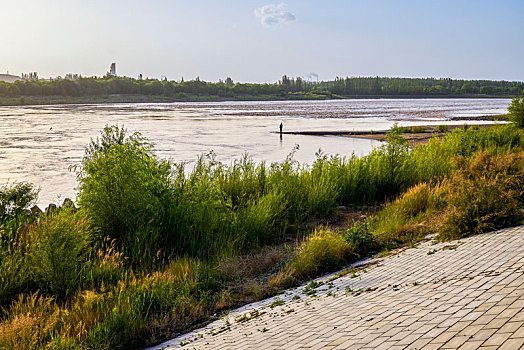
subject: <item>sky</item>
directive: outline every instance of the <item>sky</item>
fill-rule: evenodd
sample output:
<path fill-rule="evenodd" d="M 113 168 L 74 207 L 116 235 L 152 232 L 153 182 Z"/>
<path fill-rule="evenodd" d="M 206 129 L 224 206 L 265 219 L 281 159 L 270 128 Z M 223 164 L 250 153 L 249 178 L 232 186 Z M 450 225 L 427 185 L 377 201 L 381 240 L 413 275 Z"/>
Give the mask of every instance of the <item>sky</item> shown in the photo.
<path fill-rule="evenodd" d="M 309 79 L 330 80 L 338 76 L 442 77 L 524 81 L 524 0 L 288 0 L 281 2 L 253 0 L 0 0 L 0 73 L 20 74 L 35 71 L 42 77 L 54 77 L 72 73 L 88 76 L 102 76 L 108 71 L 111 63 L 116 62 L 118 75 L 137 77 L 139 73 L 146 77 L 190 80 L 199 77 L 203 80 L 214 81 L 228 77 L 241 82 L 276 82 L 284 75 Z"/>

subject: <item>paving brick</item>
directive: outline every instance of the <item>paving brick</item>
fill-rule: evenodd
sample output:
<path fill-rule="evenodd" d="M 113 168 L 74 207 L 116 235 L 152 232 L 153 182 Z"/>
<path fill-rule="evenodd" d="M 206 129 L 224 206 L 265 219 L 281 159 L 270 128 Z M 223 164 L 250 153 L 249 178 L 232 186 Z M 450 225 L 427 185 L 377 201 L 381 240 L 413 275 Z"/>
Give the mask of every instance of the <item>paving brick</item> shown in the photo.
<path fill-rule="evenodd" d="M 448 348 L 465 350 L 472 349 L 524 349 L 524 230 L 523 226 L 462 239 L 458 250 L 440 250 L 444 246 L 455 242 L 432 244 L 427 242 L 399 254 L 374 260 L 379 264 L 371 265 L 357 279 L 347 275 L 333 280 L 333 288 L 328 289 L 337 296 L 327 296 L 328 288 L 318 288 L 316 298 L 304 297 L 303 286 L 278 296 L 287 303 L 281 308 L 268 308 L 275 298 L 263 300 L 232 311 L 229 316 L 230 330 L 214 336 L 210 335 L 225 324 L 225 318 L 150 349 L 178 348 L 181 342 L 193 341 L 186 348 L 205 349 L 371 349 L 430 349 Z M 232 320 L 255 309 L 266 313 L 256 319 L 240 324 Z M 373 292 L 365 292 L 357 296 L 343 293 L 348 286 L 354 290 L 376 288 Z M 427 256 L 428 249 L 437 249 L 435 254 Z M 325 282 L 333 274 L 317 279 Z M 291 300 L 294 295 L 300 295 L 300 300 Z M 284 313 L 289 309 L 295 309 L 293 313 Z"/>
<path fill-rule="evenodd" d="M 500 346 L 500 348 L 498 349 L 505 350 L 518 350 L 523 348 L 524 346 L 524 338 L 511 338 L 507 340 Z"/>
<path fill-rule="evenodd" d="M 482 345 L 483 341 L 474 341 L 468 340 L 457 349 L 460 350 L 475 350 L 479 348 Z"/>

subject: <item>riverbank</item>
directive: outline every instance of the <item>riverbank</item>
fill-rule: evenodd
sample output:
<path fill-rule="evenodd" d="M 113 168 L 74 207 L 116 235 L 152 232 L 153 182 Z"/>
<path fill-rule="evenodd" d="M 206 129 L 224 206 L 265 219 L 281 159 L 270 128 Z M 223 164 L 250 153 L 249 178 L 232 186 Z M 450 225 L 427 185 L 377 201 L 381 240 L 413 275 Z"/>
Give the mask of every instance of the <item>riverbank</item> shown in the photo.
<path fill-rule="evenodd" d="M 100 137 L 87 148 L 79 174 L 78 213 L 63 209 L 38 219 L 20 215 L 35 196 L 31 186 L 2 189 L 2 233 L 0 237 L 0 270 L 3 282 L 0 286 L 0 349 L 26 349 L 59 346 L 71 349 L 94 348 L 139 348 L 173 337 L 219 317 L 232 308 L 270 296 L 327 272 L 335 271 L 373 253 L 385 256 L 393 249 L 416 244 L 428 234 L 437 234 L 440 241 L 449 240 L 521 223 L 523 205 L 521 191 L 524 180 L 524 132 L 511 125 L 500 125 L 490 128 L 459 128 L 438 140 L 410 149 L 399 132 L 392 132 L 387 143 L 366 156 L 349 158 L 321 156 L 310 167 L 299 164 L 290 157 L 282 163 L 258 164 L 246 157 L 227 165 L 210 158 L 200 158 L 191 174 L 184 173 L 183 164 L 173 164 L 156 157 L 149 142 L 138 134 L 128 136 L 116 126 L 106 128 Z M 359 277 L 358 269 L 345 269 L 339 276 Z M 306 296 L 316 295 L 318 284 L 308 284 Z M 240 323 L 259 316 L 255 313 L 235 322 Z M 215 331 L 215 335 L 228 331 L 228 325 Z M 272 307 L 280 307 L 283 301 L 275 301 Z"/>
<path fill-rule="evenodd" d="M 324 95 L 306 94 L 290 94 L 283 97 L 279 95 L 239 96 L 227 97 L 215 95 L 207 95 L 185 94 L 181 96 L 143 95 L 118 95 L 88 96 L 73 97 L 69 96 L 32 96 L 14 97 L 10 98 L 6 97 L 0 97 L 0 106 L 46 105 L 65 104 L 83 104 L 138 103 L 158 103 L 181 102 L 217 102 L 240 101 L 274 101 L 297 100 L 324 100 L 329 98 Z"/>
<path fill-rule="evenodd" d="M 0 97 L 0 106 L 48 105 L 65 104 L 77 104 L 86 105 L 90 104 L 133 103 L 158 103 L 181 102 L 224 102 L 247 101 L 270 101 L 323 100 L 352 99 L 434 99 L 448 98 L 459 99 L 480 98 L 485 99 L 508 98 L 513 98 L 513 95 L 411 95 L 356 95 L 350 96 L 317 94 L 311 93 L 290 93 L 282 95 L 241 95 L 229 96 L 188 94 L 184 93 L 173 96 L 151 95 L 116 94 L 110 95 L 80 96 L 32 96 Z"/>

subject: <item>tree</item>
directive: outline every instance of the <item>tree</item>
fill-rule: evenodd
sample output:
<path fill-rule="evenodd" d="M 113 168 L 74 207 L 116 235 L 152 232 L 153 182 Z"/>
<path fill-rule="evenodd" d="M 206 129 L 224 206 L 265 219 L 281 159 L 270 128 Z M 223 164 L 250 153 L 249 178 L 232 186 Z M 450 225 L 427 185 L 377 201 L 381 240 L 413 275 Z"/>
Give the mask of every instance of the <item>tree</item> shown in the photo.
<path fill-rule="evenodd" d="M 512 101 L 512 102 L 508 108 L 508 110 L 510 113 L 509 119 L 514 123 L 520 128 L 524 128 L 524 90 L 523 93 L 521 97 L 515 97 Z"/>

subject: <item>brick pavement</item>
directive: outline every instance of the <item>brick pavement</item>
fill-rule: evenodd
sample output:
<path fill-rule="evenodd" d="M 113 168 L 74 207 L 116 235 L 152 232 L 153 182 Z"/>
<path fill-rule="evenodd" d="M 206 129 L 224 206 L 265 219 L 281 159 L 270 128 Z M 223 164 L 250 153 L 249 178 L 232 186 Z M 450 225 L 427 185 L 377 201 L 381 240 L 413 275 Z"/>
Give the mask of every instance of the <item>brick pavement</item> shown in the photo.
<path fill-rule="evenodd" d="M 434 244 L 430 241 L 387 257 L 359 262 L 360 270 L 337 278 L 336 273 L 314 280 L 322 284 L 315 288 L 302 286 L 275 297 L 239 308 L 205 327 L 166 342 L 150 349 L 174 348 L 199 349 L 432 349 L 524 349 L 524 225 L 450 242 Z"/>

